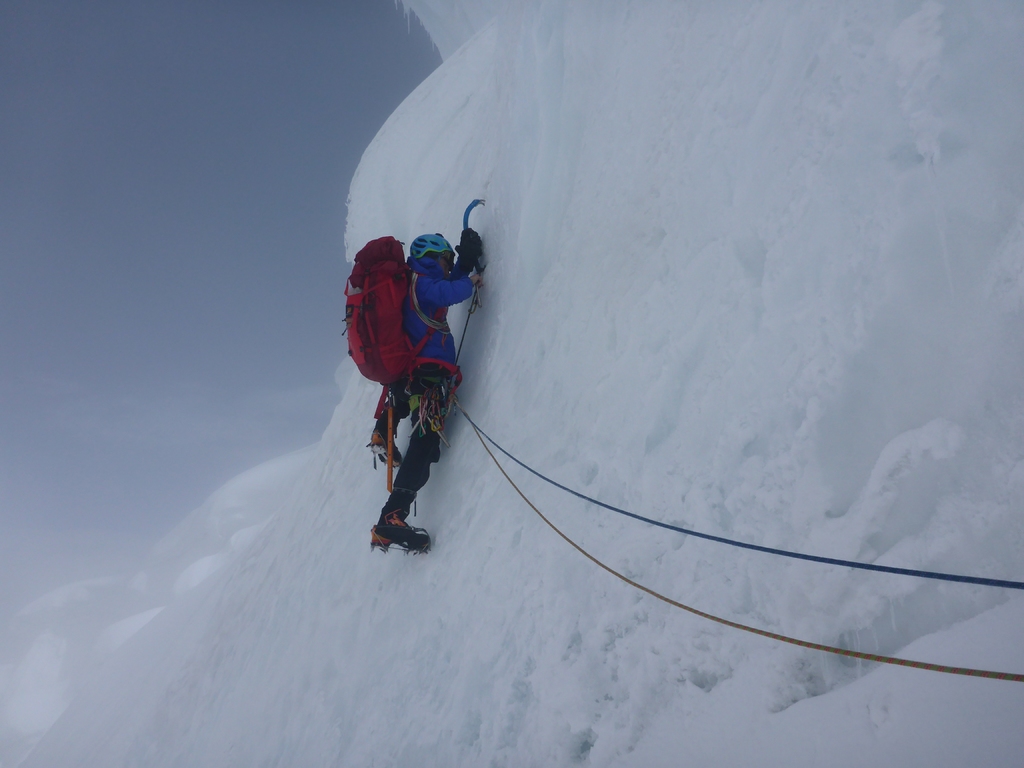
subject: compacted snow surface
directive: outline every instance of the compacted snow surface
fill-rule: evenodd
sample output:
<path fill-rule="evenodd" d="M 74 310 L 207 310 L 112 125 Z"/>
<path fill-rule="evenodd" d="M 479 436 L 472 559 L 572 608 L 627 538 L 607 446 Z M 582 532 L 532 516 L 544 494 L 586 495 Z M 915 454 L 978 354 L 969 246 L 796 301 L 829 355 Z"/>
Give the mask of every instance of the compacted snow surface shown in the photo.
<path fill-rule="evenodd" d="M 463 407 L 504 447 L 561 482 L 650 518 L 767 546 L 904 567 L 1024 580 L 1024 48 L 1024 10 L 1018 2 L 720 3 L 525 0 L 507 3 L 410 0 L 447 59 L 394 113 L 369 147 L 352 182 L 346 248 L 349 259 L 369 238 L 439 231 L 456 240 L 463 208 L 475 196 L 488 200 L 473 216 L 489 256 L 483 308 L 472 317 L 464 349 Z M 415 523 L 432 531 L 435 549 L 424 558 L 369 552 L 369 530 L 387 493 L 365 447 L 379 390 L 342 362 L 343 397 L 318 447 L 235 483 L 253 490 L 233 507 L 212 497 L 155 556 L 161 578 L 135 577 L 136 601 L 91 635 L 96 660 L 73 686 L 60 666 L 71 640 L 44 624 L 28 655 L 0 668 L 0 714 L 13 765 L 45 730 L 25 766 L 724 766 L 1019 766 L 1024 758 L 1024 685 L 846 661 L 716 625 L 647 597 L 595 567 L 553 534 L 503 480 L 462 417 L 450 418 L 446 453 L 420 497 Z M 1017 592 L 862 572 L 747 552 L 657 529 L 581 502 L 509 466 L 525 493 L 571 537 L 626 576 L 700 610 L 801 639 L 944 664 L 1024 673 L 1024 598 Z M 39 617 L 110 586 L 77 584 L 28 607 Z M 18 690 L 50 691 L 46 706 L 11 708 Z"/>

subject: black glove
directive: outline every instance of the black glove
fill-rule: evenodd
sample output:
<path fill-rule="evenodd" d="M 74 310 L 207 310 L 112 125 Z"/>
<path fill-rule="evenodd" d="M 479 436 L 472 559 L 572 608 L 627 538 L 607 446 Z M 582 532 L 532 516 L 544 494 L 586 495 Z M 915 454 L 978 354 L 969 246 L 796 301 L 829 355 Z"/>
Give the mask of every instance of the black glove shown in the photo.
<path fill-rule="evenodd" d="M 477 232 L 471 228 L 467 228 L 462 231 L 460 244 L 455 248 L 459 255 L 457 267 L 467 275 L 476 270 L 480 273 L 483 253 L 481 238 Z"/>

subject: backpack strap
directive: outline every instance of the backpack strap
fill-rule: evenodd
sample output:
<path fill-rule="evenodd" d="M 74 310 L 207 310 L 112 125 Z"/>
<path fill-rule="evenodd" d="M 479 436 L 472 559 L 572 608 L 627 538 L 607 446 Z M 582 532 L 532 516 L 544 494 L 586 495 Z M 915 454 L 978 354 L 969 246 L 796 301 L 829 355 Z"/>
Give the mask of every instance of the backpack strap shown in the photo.
<path fill-rule="evenodd" d="M 383 390 L 381 394 L 373 417 L 375 420 L 380 418 L 384 411 L 389 392 L 390 385 L 386 384 L 383 386 Z"/>

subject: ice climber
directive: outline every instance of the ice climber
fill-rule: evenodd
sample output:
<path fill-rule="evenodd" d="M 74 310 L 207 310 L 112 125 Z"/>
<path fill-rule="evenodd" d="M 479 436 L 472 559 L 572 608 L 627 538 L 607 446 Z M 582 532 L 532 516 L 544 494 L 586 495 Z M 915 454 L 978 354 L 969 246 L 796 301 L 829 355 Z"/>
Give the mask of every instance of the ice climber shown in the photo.
<path fill-rule="evenodd" d="M 385 548 L 394 542 L 415 550 L 423 547 L 406 520 L 417 493 L 429 480 L 430 464 L 439 461 L 442 420 L 437 418 L 437 409 L 443 394 L 462 380 L 456 362 L 456 345 L 446 319 L 448 308 L 469 299 L 484 282 L 479 273 L 483 251 L 480 235 L 471 228 L 465 228 L 458 247 L 458 262 L 449 242 L 440 234 L 422 234 L 411 243 L 407 262 L 413 273 L 407 298 L 403 306 L 403 327 L 414 347 L 427 338 L 415 360 L 411 374 L 388 386 L 394 409 L 392 425 L 396 433 L 400 420 L 411 415 L 412 431 L 408 447 L 403 457 L 396 447 L 392 447 L 392 462 L 399 467 L 391 492 L 371 533 L 371 546 Z M 370 447 L 377 456 L 387 461 L 388 412 L 386 408 L 378 419 L 371 437 Z M 423 531 L 422 540 L 430 542 Z"/>

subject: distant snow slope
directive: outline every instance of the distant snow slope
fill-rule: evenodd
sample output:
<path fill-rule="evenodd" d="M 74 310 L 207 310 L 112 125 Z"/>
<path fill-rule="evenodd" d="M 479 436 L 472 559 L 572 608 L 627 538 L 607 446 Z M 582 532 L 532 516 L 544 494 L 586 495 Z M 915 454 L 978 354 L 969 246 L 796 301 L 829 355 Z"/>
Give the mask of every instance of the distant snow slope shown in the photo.
<path fill-rule="evenodd" d="M 201 584 L 216 590 L 215 573 L 243 554 L 256 535 L 276 512 L 290 485 L 313 454 L 309 448 L 276 459 L 246 471 L 223 486 L 161 542 L 148 557 L 137 557 L 137 570 L 124 570 L 122 563 L 110 563 L 106 575 L 61 586 L 23 607 L 0 632 L 0 767 L 17 766 L 50 727 L 57 721 L 74 696 L 93 680 L 99 685 L 107 685 L 102 668 L 116 657 L 118 650 L 154 620 L 168 606 L 184 613 L 156 632 L 177 638 L 176 623 L 191 620 L 193 590 Z M 150 643 L 149 636 L 144 633 L 139 642 Z"/>
<path fill-rule="evenodd" d="M 525 0 L 503 4 L 492 21 L 466 15 L 470 3 L 410 2 L 445 48 L 446 61 L 396 110 L 366 152 L 352 183 L 346 246 L 349 257 L 370 237 L 440 231 L 456 239 L 462 210 L 472 196 L 488 200 L 475 216 L 490 258 L 483 307 L 469 324 L 460 401 L 491 434 L 524 460 L 590 495 L 669 522 L 764 545 L 910 567 L 1024 579 L 1024 181 L 1024 9 L 1017 2 L 907 3 L 783 2 L 691 3 L 611 0 Z M 599 571 L 552 534 L 509 488 L 459 417 L 446 430 L 452 444 L 420 497 L 417 523 L 431 529 L 436 547 L 426 557 L 370 554 L 367 534 L 386 495 L 365 448 L 378 389 L 354 375 L 325 435 L 283 508 L 239 556 L 195 588 L 124 643 L 89 691 L 77 696 L 25 765 L 135 766 L 724 765 L 1018 766 L 1024 750 L 1024 685 L 843 662 L 724 628 L 655 602 Z M 787 561 L 670 534 L 583 504 L 517 471 L 525 492 L 572 537 L 631 578 L 702 610 L 801 638 L 942 663 L 1024 672 L 1024 603 L 1018 594 Z"/>

